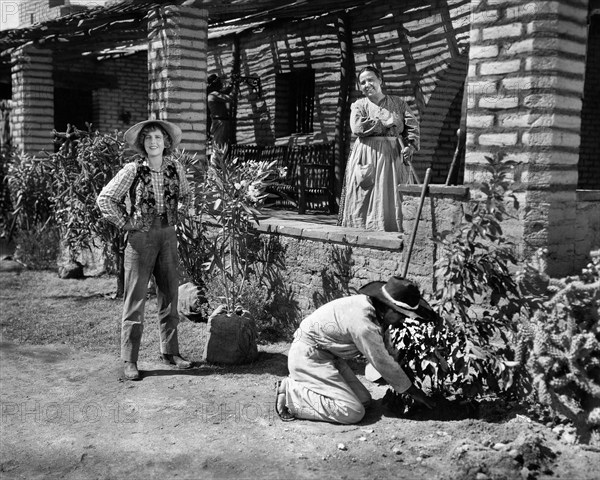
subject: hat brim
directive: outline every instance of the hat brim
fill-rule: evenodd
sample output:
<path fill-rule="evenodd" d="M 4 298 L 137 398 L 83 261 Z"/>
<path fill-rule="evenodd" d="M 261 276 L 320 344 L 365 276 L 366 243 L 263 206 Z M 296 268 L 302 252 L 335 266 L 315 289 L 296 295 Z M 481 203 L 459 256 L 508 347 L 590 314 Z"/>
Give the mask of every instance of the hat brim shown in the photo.
<path fill-rule="evenodd" d="M 427 321 L 431 321 L 437 318 L 437 315 L 430 305 L 424 299 L 420 299 L 418 307 L 413 310 L 403 308 L 389 301 L 383 294 L 381 290 L 386 283 L 382 281 L 374 281 L 365 285 L 358 290 L 358 293 L 366 295 L 377 299 L 381 302 L 389 306 L 396 311 L 410 317 L 418 317 Z"/>
<path fill-rule="evenodd" d="M 168 133 L 171 138 L 172 144 L 172 148 L 175 149 L 181 141 L 182 137 L 182 130 L 176 125 L 168 121 L 155 119 L 150 119 L 136 124 L 131 127 L 125 132 L 124 137 L 125 142 L 133 149 L 140 153 L 145 154 L 146 152 L 141 149 L 137 143 L 138 136 L 144 127 L 150 124 L 158 124 Z"/>

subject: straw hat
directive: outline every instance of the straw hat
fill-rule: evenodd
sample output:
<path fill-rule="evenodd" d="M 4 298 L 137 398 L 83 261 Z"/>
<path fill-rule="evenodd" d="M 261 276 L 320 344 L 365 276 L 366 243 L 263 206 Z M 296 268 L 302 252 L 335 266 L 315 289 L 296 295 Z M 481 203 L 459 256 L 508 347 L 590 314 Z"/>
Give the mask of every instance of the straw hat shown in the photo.
<path fill-rule="evenodd" d="M 138 123 L 128 129 L 124 135 L 124 140 L 130 147 L 143 154 L 145 153 L 139 146 L 137 141 L 140 133 L 145 126 L 152 124 L 160 125 L 168 134 L 171 137 L 172 149 L 176 148 L 180 142 L 182 137 L 182 130 L 176 125 L 168 121 L 155 119 L 150 119 Z"/>

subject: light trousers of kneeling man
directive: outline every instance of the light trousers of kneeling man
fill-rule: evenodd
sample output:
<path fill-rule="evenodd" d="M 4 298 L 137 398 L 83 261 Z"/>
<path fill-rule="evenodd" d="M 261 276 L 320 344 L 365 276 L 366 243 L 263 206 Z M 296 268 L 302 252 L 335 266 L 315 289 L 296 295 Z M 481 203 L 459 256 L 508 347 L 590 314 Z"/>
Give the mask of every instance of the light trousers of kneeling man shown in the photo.
<path fill-rule="evenodd" d="M 288 355 L 288 364 L 289 374 L 286 393 L 286 403 L 289 410 L 297 418 L 346 424 L 353 424 L 361 421 L 365 414 L 365 408 L 372 400 L 371 394 L 355 375 L 345 360 L 334 355 L 326 350 L 320 349 L 297 340 L 293 342 Z"/>

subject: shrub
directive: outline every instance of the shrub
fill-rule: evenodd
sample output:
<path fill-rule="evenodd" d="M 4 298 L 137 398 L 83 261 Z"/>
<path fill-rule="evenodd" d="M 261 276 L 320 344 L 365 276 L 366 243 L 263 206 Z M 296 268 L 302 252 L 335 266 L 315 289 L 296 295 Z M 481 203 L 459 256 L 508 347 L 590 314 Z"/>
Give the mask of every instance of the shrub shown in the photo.
<path fill-rule="evenodd" d="M 489 392 L 508 391 L 513 385 L 514 379 L 512 351 L 509 336 L 517 328 L 516 315 L 528 306 L 520 296 L 517 285 L 508 268 L 516 262 L 512 245 L 503 235 L 501 223 L 508 215 L 506 201 L 512 198 L 514 209 L 519 207 L 510 185 L 511 170 L 516 163 L 496 157 L 487 157 L 489 178 L 480 188 L 486 200 L 475 203 L 456 229 L 439 233 L 434 240 L 438 246 L 440 258 L 435 264 L 437 284 L 431 302 L 439 314 L 439 321 L 427 324 L 408 321 L 404 327 L 393 332 L 393 343 L 401 351 L 401 364 L 412 373 L 417 384 L 429 382 L 435 391 L 455 393 L 470 397 Z"/>
<path fill-rule="evenodd" d="M 34 227 L 27 230 L 21 230 L 16 233 L 16 244 L 15 257 L 30 269 L 35 270 L 56 270 L 57 266 L 57 261 L 60 251 L 60 234 L 57 228 L 52 224 L 47 224 L 42 228 Z"/>
<path fill-rule="evenodd" d="M 52 177 L 53 171 L 52 164 L 48 157 L 37 158 L 23 153 L 14 152 L 10 159 L 6 175 L 6 180 L 10 196 L 10 202 L 13 208 L 11 225 L 8 227 L 13 231 L 41 230 L 47 223 L 53 223 L 52 196 Z"/>
<path fill-rule="evenodd" d="M 233 312 L 243 300 L 250 277 L 253 273 L 251 244 L 255 237 L 254 226 L 258 224 L 259 210 L 266 198 L 265 189 L 275 175 L 275 162 L 255 161 L 244 162 L 237 158 L 228 158 L 226 149 L 216 148 L 204 180 L 197 185 L 199 221 L 205 224 L 210 221 L 215 228 L 210 236 L 210 261 L 206 263 L 207 275 L 212 276 L 217 274 L 221 285 L 220 291 L 223 296 L 220 303 L 225 305 L 228 312 Z"/>
<path fill-rule="evenodd" d="M 118 272 L 117 297 L 123 294 L 123 254 L 125 246 L 125 234 L 108 222 L 104 221 L 101 213 L 96 204 L 97 197 L 101 190 L 129 159 L 121 133 L 116 131 L 110 134 L 102 134 L 97 131 L 84 131 L 69 127 L 65 133 L 55 132 L 56 142 L 60 144 L 58 151 L 49 156 L 53 167 L 52 177 L 53 209 L 55 218 L 70 257 L 74 259 L 84 250 L 91 250 L 95 247 L 101 247 L 105 257 L 115 261 L 114 270 Z"/>

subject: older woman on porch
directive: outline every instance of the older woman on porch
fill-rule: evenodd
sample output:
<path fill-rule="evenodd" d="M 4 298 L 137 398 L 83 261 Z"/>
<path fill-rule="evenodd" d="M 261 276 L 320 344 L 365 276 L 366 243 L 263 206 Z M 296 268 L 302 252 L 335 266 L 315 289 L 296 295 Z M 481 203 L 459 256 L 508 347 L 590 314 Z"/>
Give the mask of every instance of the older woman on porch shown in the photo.
<path fill-rule="evenodd" d="M 125 253 L 125 286 L 121 336 L 121 357 L 124 362 L 124 375 L 127 380 L 140 380 L 140 375 L 137 366 L 138 355 L 141 342 L 146 298 L 150 276 L 154 276 L 157 288 L 158 318 L 160 341 L 160 358 L 163 363 L 181 368 L 190 368 L 192 364 L 180 356 L 177 333 L 178 316 L 178 261 L 176 233 L 174 227 L 181 215 L 185 215 L 191 204 L 191 190 L 182 164 L 169 156 L 181 140 L 182 135 L 181 128 L 170 122 L 152 119 L 138 123 L 125 132 L 124 140 L 140 154 L 135 160 L 125 165 L 103 189 L 97 198 L 97 204 L 105 219 L 129 233 Z M 123 202 L 128 193 L 131 200 L 131 209 L 128 213 Z"/>
<path fill-rule="evenodd" d="M 414 151 L 419 149 L 420 134 L 418 121 L 406 102 L 398 96 L 384 94 L 382 90 L 382 78 L 380 73 L 375 67 L 367 66 L 358 75 L 358 87 L 365 97 L 354 102 L 351 107 L 350 127 L 352 131 L 357 137 L 347 163 L 340 210 L 339 225 L 375 231 L 402 231 L 401 198 L 397 190 L 399 184 L 411 183 L 411 162 Z"/>

